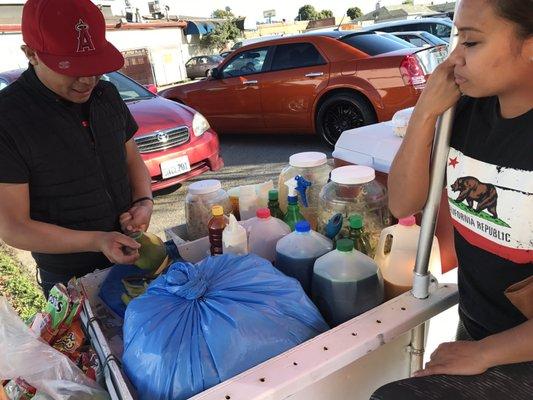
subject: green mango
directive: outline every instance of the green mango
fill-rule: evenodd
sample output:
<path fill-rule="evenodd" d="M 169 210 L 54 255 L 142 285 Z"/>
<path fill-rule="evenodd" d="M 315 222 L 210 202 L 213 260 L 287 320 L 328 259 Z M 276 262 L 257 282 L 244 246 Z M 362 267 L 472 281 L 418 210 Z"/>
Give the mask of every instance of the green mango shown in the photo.
<path fill-rule="evenodd" d="M 138 250 L 140 255 L 139 259 L 133 264 L 144 270 L 153 271 L 160 267 L 167 256 L 166 248 L 162 240 L 157 236 L 148 232 L 136 232 L 130 236 L 142 245 Z"/>

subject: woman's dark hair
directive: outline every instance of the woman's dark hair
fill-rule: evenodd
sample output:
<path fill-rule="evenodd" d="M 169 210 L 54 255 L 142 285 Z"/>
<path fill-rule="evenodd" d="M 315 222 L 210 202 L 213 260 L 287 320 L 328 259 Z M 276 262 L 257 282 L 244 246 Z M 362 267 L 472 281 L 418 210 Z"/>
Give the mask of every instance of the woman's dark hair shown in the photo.
<path fill-rule="evenodd" d="M 491 5 L 495 8 L 496 12 L 499 16 L 512 22 L 516 25 L 518 36 L 524 39 L 533 36 L 533 0 L 488 0 Z"/>

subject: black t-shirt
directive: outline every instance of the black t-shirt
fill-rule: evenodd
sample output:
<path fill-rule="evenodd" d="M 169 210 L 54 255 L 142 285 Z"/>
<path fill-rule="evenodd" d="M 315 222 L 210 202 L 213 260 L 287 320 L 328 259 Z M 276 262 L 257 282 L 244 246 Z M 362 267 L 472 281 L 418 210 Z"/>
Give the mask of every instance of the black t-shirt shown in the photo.
<path fill-rule="evenodd" d="M 502 118 L 497 97 L 475 99 L 463 96 L 457 107 L 451 142 L 447 171 L 447 188 L 451 215 L 455 233 L 455 245 L 459 263 L 458 278 L 460 298 L 459 307 L 460 314 L 467 330 L 475 340 L 509 329 L 527 320 L 504 295 L 504 291 L 510 286 L 532 275 L 533 269 L 533 110 L 515 118 L 507 119 Z"/>
<path fill-rule="evenodd" d="M 118 218 L 131 205 L 131 191 L 127 169 L 125 144 L 139 128 L 113 83 L 99 81 L 88 102 L 80 105 L 63 100 L 41 83 L 31 65 L 19 79 L 0 92 L 0 183 L 27 183 L 29 187 L 30 205 L 30 216 L 33 220 L 52 224 L 75 230 L 94 231 L 111 231 L 120 229 Z M 84 253 L 58 254 L 32 253 L 39 267 L 53 273 L 81 276 L 97 268 L 107 267 L 110 263 L 102 253 L 88 252 Z"/>

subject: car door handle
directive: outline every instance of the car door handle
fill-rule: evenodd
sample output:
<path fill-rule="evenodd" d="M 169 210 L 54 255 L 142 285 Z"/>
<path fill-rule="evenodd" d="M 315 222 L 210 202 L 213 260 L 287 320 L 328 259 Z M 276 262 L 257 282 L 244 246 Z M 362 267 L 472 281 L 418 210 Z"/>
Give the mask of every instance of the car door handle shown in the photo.
<path fill-rule="evenodd" d="M 312 72 L 314 73 L 309 73 L 304 76 L 308 77 L 317 77 L 322 76 L 325 74 L 322 72 Z"/>
<path fill-rule="evenodd" d="M 258 83 L 258 81 L 256 80 L 251 80 L 247 81 L 243 81 L 243 84 L 246 85 L 254 85 Z"/>

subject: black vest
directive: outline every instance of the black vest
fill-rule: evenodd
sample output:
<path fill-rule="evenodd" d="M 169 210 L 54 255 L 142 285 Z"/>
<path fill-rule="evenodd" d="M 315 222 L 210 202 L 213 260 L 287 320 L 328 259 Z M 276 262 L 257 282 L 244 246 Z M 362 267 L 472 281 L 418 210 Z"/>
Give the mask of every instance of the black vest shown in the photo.
<path fill-rule="evenodd" d="M 114 85 L 101 80 L 94 90 L 89 101 L 89 116 L 90 130 L 83 127 L 75 105 L 62 100 L 42 84 L 30 67 L 20 78 L 5 90 L 0 101 L 1 118 L 0 127 L 9 133 L 27 167 L 30 196 L 30 213 L 32 219 L 75 230 L 92 231 L 110 231 L 119 230 L 118 216 L 129 208 L 132 200 L 127 170 L 125 144 L 131 134 L 127 132 L 130 114 Z M 50 272 L 80 275 L 109 265 L 107 258 L 100 253 L 54 254 L 32 253 L 38 266 Z"/>

